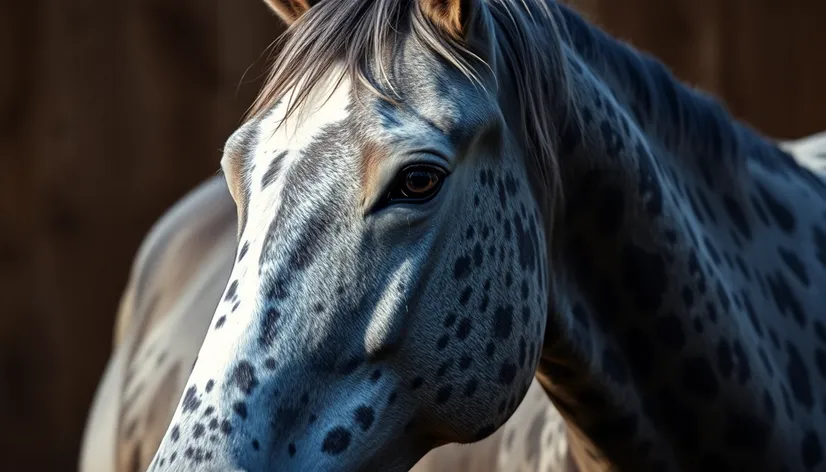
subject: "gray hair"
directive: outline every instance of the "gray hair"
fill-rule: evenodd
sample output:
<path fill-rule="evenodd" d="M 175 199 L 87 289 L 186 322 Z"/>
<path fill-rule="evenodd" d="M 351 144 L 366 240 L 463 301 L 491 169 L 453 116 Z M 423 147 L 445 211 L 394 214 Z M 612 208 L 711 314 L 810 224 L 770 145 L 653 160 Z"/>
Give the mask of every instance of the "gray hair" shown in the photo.
<path fill-rule="evenodd" d="M 428 47 L 471 80 L 478 83 L 477 66 L 488 66 L 464 45 L 461 40 L 436 26 L 423 11 L 419 0 L 337 0 L 319 2 L 296 20 L 273 45 L 282 49 L 275 58 L 267 82 L 250 109 L 248 118 L 260 117 L 290 90 L 292 94 L 284 118 L 289 117 L 330 70 L 335 62 L 342 61 L 345 67 L 336 85 L 347 75 L 357 85 L 354 94 L 364 89 L 394 103 L 392 85 L 384 71 L 383 58 L 389 57 L 400 27 L 405 27 L 415 39 Z M 557 207 L 561 189 L 556 152 L 558 140 L 557 130 L 564 129 L 569 118 L 578 119 L 572 101 L 575 96 L 567 66 L 563 40 L 567 35 L 563 23 L 557 16 L 559 6 L 551 0 L 477 0 L 484 3 L 497 30 L 495 47 L 510 71 L 524 121 L 522 141 L 528 155 L 528 164 L 534 167 L 547 191 L 547 199 L 543 205 L 550 216 Z M 369 71 L 378 71 L 380 78 L 371 77 Z"/>

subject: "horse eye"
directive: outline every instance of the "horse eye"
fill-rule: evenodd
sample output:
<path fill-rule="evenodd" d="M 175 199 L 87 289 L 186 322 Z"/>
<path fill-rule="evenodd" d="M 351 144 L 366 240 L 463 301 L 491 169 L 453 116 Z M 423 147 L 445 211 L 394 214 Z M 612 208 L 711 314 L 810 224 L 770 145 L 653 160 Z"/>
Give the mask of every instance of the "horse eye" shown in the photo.
<path fill-rule="evenodd" d="M 397 177 L 387 197 L 387 203 L 407 202 L 410 203 L 423 203 L 431 199 L 440 189 L 446 174 L 444 170 L 437 166 L 433 165 L 422 165 L 409 166 L 403 169 Z"/>

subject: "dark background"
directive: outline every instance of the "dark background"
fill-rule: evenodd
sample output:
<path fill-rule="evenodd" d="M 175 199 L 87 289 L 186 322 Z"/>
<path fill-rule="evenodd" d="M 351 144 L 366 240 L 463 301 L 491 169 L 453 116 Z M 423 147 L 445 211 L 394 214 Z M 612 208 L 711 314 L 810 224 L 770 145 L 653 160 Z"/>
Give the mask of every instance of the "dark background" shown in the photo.
<path fill-rule="evenodd" d="M 75 470 L 80 439 L 89 405 L 111 347 L 113 317 L 136 249 L 152 223 L 179 197 L 218 169 L 222 146 L 258 90 L 268 45 L 282 29 L 260 0 L 0 0 L 0 455 L 4 470 Z M 826 129 L 826 1 L 810 0 L 578 0 L 583 12 L 609 31 L 662 58 L 682 78 L 723 98 L 735 114 L 771 136 L 792 138 Z"/>

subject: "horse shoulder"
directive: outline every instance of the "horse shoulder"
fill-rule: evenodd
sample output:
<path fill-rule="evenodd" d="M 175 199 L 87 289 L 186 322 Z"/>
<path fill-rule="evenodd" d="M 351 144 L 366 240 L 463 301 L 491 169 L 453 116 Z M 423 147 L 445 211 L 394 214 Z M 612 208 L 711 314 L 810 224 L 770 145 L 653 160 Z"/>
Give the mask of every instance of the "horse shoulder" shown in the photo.
<path fill-rule="evenodd" d="M 195 188 L 163 214 L 143 239 L 133 263 L 115 318 L 112 352 L 97 390 L 86 424 L 79 462 L 80 472 L 128 470 L 147 466 L 171 417 L 232 265 L 235 251 L 235 221 L 234 206 L 223 179 L 214 177 Z"/>

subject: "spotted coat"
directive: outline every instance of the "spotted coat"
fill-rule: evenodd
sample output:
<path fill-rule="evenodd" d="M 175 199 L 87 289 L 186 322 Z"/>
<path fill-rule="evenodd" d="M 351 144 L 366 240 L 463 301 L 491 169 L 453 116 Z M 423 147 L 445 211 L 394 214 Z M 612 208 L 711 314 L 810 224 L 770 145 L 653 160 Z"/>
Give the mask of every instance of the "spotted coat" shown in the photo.
<path fill-rule="evenodd" d="M 206 181 L 187 195 L 164 215 L 145 238 L 139 251 L 116 317 L 113 351 L 89 414 L 78 470 L 82 472 L 132 472 L 146 470 L 169 424 L 175 407 L 182 395 L 185 383 L 229 276 L 237 249 L 235 208 L 223 178 L 219 176 Z M 502 430 L 480 442 L 468 445 L 447 445 L 430 452 L 411 472 L 575 472 L 566 464 L 567 452 L 563 421 L 548 400 L 538 383 L 534 381 L 525 399 Z"/>
<path fill-rule="evenodd" d="M 337 2 L 267 0 L 291 26 L 268 83 L 249 118 L 227 142 L 222 164 L 238 214 L 238 255 L 171 422 L 150 465 L 150 470 L 234 470 L 405 471 L 439 444 L 473 442 L 491 436 L 511 418 L 536 377 L 569 428 L 570 452 L 583 470 L 815 470 L 824 465 L 822 438 L 826 436 L 823 302 L 826 190 L 822 175 L 730 115 L 715 99 L 677 82 L 662 64 L 605 34 L 567 7 L 545 0 L 341 0 Z"/>
<path fill-rule="evenodd" d="M 214 177 L 191 192 L 164 215 L 146 237 L 138 254 L 116 318 L 113 351 L 89 414 L 79 466 L 79 472 L 132 472 L 146 469 L 170 421 L 174 408 L 182 394 L 189 368 L 194 361 L 232 266 L 233 255 L 237 253 L 235 209 L 222 177 Z M 448 445 L 430 452 L 411 472 L 576 472 L 576 466 L 568 451 L 567 431 L 563 419 L 535 381 L 519 408 L 497 434 L 477 443 L 463 446 Z M 800 139 L 779 143 L 799 160 L 816 168 L 826 167 L 826 132 Z"/>

